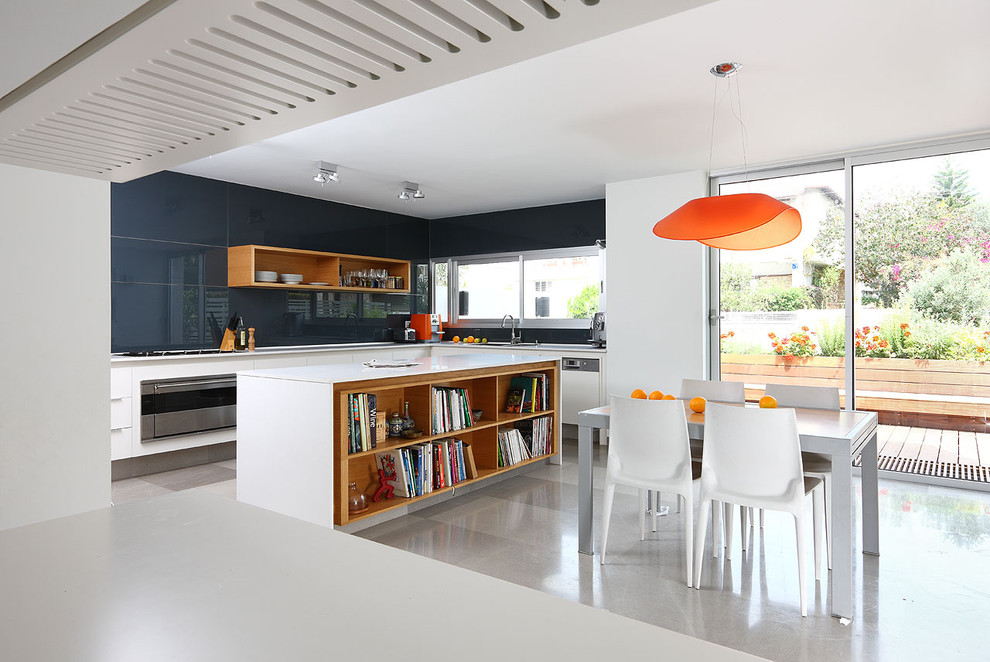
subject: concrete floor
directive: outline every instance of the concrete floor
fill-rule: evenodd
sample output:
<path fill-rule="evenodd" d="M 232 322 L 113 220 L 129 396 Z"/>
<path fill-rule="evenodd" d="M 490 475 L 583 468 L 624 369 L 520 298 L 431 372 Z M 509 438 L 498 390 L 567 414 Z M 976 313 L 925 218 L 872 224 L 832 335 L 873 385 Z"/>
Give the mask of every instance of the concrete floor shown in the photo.
<path fill-rule="evenodd" d="M 847 625 L 828 615 L 828 578 L 816 585 L 810 565 L 810 531 L 808 542 L 809 614 L 803 620 L 799 614 L 793 524 L 787 515 L 767 512 L 765 529 L 753 531 L 748 553 L 734 552 L 732 561 L 712 558 L 708 541 L 700 590 L 686 588 L 682 526 L 686 515 L 674 513 L 660 520 L 660 530 L 639 541 L 636 494 L 619 488 L 616 498 L 607 564 L 576 552 L 577 512 L 576 443 L 564 441 L 564 466 L 544 465 L 526 474 L 355 534 L 384 544 L 771 659 L 785 661 L 898 660 L 990 660 L 990 635 L 986 628 L 990 599 L 990 494 L 880 480 L 880 558 L 854 555 L 854 619 Z M 207 489 L 234 497 L 234 480 L 230 477 L 233 461 L 114 483 L 113 492 L 117 502 L 177 489 Z M 603 457 L 597 457 L 595 484 L 603 485 Z M 596 539 L 602 493 L 596 490 Z"/>

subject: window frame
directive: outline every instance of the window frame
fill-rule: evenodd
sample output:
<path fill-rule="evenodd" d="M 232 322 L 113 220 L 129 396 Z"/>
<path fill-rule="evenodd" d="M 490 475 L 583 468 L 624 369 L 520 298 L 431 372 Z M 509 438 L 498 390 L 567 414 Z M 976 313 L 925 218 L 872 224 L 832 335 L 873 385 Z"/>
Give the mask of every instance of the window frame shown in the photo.
<path fill-rule="evenodd" d="M 605 273 L 602 249 L 593 244 L 589 246 L 482 254 L 434 258 L 430 260 L 431 277 L 435 274 L 436 264 L 447 263 L 447 301 L 436 301 L 436 286 L 431 282 L 431 304 L 435 312 L 447 311 L 447 320 L 444 325 L 451 328 L 484 327 L 500 326 L 503 318 L 460 318 L 457 309 L 460 290 L 456 271 L 460 265 L 500 262 L 516 262 L 518 266 L 519 314 L 517 318 L 518 328 L 530 328 L 582 329 L 590 327 L 590 319 L 525 317 L 525 270 L 524 265 L 527 260 L 578 257 L 599 257 L 599 283 L 600 309 L 604 310 Z"/>

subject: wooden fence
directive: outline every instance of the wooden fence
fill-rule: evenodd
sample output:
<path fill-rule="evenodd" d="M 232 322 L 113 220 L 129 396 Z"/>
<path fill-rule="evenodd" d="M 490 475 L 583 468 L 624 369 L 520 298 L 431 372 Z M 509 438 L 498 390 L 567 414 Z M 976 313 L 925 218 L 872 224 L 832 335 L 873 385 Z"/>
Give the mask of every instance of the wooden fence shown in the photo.
<path fill-rule="evenodd" d="M 879 412 L 881 424 L 899 425 L 985 432 L 990 431 L 990 370 L 983 362 L 902 359 L 855 358 L 857 409 Z M 721 378 L 726 381 L 739 381 L 747 384 L 747 400 L 757 400 L 763 393 L 762 386 L 768 383 L 835 386 L 844 392 L 845 380 L 845 359 L 832 357 L 797 357 L 790 359 L 774 355 L 740 355 L 722 354 Z"/>

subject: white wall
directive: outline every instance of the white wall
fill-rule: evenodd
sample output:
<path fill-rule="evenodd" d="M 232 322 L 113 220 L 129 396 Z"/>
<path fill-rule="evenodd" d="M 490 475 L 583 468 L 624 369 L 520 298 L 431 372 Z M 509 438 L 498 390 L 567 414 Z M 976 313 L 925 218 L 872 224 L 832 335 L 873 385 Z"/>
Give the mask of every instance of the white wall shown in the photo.
<path fill-rule="evenodd" d="M 707 195 L 707 174 L 698 171 L 673 175 L 608 184 L 606 188 L 607 288 L 608 392 L 627 396 L 634 388 L 642 388 L 648 392 L 655 389 L 678 394 L 681 378 L 705 378 L 705 338 L 708 330 L 705 284 L 705 247 L 695 242 L 666 240 L 652 235 L 652 226 L 660 219 L 690 199 Z"/>
<path fill-rule="evenodd" d="M 4 373 L 0 385 L 0 529 L 86 511 L 109 505 L 110 483 L 109 440 L 109 183 L 0 164 L 0 198 L 2 202 L 0 253 L 0 362 Z"/>

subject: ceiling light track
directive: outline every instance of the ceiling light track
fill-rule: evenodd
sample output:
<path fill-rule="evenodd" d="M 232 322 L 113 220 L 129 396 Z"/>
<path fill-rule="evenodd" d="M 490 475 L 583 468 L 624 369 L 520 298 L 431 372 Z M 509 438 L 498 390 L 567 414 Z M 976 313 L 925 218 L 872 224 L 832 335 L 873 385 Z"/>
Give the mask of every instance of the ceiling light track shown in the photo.
<path fill-rule="evenodd" d="M 335 164 L 319 161 L 317 167 L 317 174 L 312 178 L 323 186 L 328 182 L 339 183 L 339 177 L 338 166 Z"/>
<path fill-rule="evenodd" d="M 425 198 L 425 194 L 422 191 L 418 183 L 403 181 L 402 184 L 402 188 L 397 196 L 399 200 L 406 201 L 413 199 L 421 199 Z"/>

